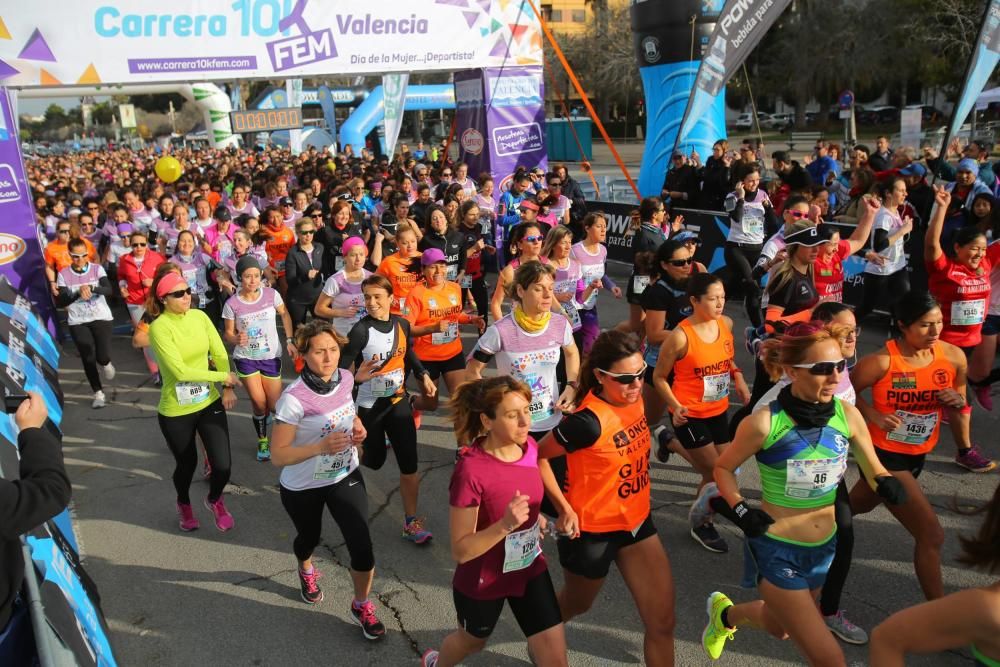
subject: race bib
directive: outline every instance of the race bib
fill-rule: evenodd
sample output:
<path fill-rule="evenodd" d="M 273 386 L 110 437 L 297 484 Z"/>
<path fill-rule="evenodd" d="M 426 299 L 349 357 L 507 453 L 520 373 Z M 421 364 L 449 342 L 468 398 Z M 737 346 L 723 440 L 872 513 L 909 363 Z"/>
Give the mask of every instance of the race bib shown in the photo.
<path fill-rule="evenodd" d="M 921 445 L 926 443 L 933 433 L 936 427 L 939 413 L 935 412 L 924 414 L 916 414 L 897 409 L 895 413 L 902 423 L 892 431 L 887 434 L 887 439 L 892 441 L 915 445 Z"/>
<path fill-rule="evenodd" d="M 394 297 L 398 305 L 398 307 L 401 313 L 406 314 L 405 303 L 405 297 L 399 298 Z"/>
<path fill-rule="evenodd" d="M 787 460 L 786 473 L 785 495 L 791 498 L 809 499 L 819 497 L 830 492 L 835 489 L 846 470 L 846 452 L 839 457 L 810 460 Z"/>
<path fill-rule="evenodd" d="M 755 209 L 745 209 L 742 220 L 743 229 L 745 234 L 752 236 L 764 235 L 764 218 Z"/>
<path fill-rule="evenodd" d="M 372 394 L 377 398 L 381 398 L 394 396 L 402 386 L 404 379 L 404 369 L 397 369 L 387 373 L 374 376 L 370 379 Z"/>
<path fill-rule="evenodd" d="M 472 287 L 472 283 L 473 279 L 468 275 L 464 275 L 460 282 L 460 286 L 465 289 L 468 289 Z"/>
<path fill-rule="evenodd" d="M 985 319 L 986 309 L 986 299 L 956 301 L 952 303 L 951 312 L 951 325 L 962 326 L 975 325 L 983 323 Z"/>
<path fill-rule="evenodd" d="M 447 330 L 444 332 L 434 332 L 431 337 L 433 345 L 439 345 L 449 343 L 457 339 L 458 337 L 458 326 L 457 322 L 449 322 Z"/>
<path fill-rule="evenodd" d="M 335 264 L 335 272 L 338 272 L 344 269 L 345 263 L 343 256 L 337 255 L 334 260 Z"/>
<path fill-rule="evenodd" d="M 633 278 L 633 293 L 640 296 L 650 284 L 650 277 L 645 275 L 635 275 Z"/>
<path fill-rule="evenodd" d="M 249 359 L 265 359 L 273 357 L 268 341 L 267 336 L 264 334 L 263 327 L 259 325 L 248 326 L 246 333 L 249 341 L 244 347 L 244 351 Z"/>
<path fill-rule="evenodd" d="M 274 260 L 274 267 L 276 271 L 281 272 L 285 270 L 286 259 L 282 259 L 280 260 Z"/>
<path fill-rule="evenodd" d="M 356 449 L 352 446 L 344 450 L 335 454 L 317 456 L 314 469 L 313 480 L 338 480 L 346 476 L 350 472 Z"/>
<path fill-rule="evenodd" d="M 564 312 L 571 325 L 572 330 L 576 331 L 581 328 L 582 324 L 580 313 L 572 299 L 561 304 Z"/>
<path fill-rule="evenodd" d="M 454 282 L 458 276 L 458 266 L 448 264 L 446 270 L 446 280 Z"/>
<path fill-rule="evenodd" d="M 175 386 L 175 394 L 178 404 L 182 406 L 199 404 L 209 399 L 210 391 L 210 387 L 208 383 L 183 382 L 178 382 Z"/>
<path fill-rule="evenodd" d="M 703 383 L 703 391 L 702 402 L 706 403 L 719 401 L 728 396 L 730 384 L 730 375 L 728 372 L 723 374 L 707 375 L 702 377 Z"/>
<path fill-rule="evenodd" d="M 530 528 L 507 535 L 504 542 L 504 561 L 502 571 L 506 573 L 522 570 L 530 566 L 542 551 L 540 543 L 541 539 L 540 526 L 537 522 Z"/>

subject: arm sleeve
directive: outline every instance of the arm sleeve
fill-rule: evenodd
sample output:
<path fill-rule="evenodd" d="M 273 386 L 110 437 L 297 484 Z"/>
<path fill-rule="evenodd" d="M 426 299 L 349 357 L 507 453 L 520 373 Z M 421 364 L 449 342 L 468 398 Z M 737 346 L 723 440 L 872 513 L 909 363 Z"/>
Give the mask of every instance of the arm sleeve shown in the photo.
<path fill-rule="evenodd" d="M 766 233 L 771 234 L 776 234 L 781 227 L 781 222 L 776 214 L 772 202 L 772 205 L 764 207 L 764 220 Z"/>
<path fill-rule="evenodd" d="M 109 279 L 102 269 L 98 284 L 93 290 L 94 293 L 105 296 L 110 296 L 113 292 L 111 284 Z"/>
<path fill-rule="evenodd" d="M 32 529 L 54 516 L 67 506 L 71 496 L 71 484 L 64 467 L 61 443 L 55 435 L 43 427 L 23 429 L 18 436 L 18 447 L 20 454 L 20 480 L 0 480 L 0 537 L 4 540 L 15 540 L 19 535 Z"/>
<path fill-rule="evenodd" d="M 401 318 L 405 337 L 408 342 L 405 360 L 405 365 L 416 377 L 421 378 L 425 375 L 427 375 L 427 371 L 420 360 L 416 355 L 414 351 L 413 346 L 409 343 L 412 339 L 409 323 L 407 320 Z"/>
<path fill-rule="evenodd" d="M 216 341 L 209 339 L 209 348 L 220 370 L 211 370 L 206 366 L 202 368 L 198 368 L 187 365 L 173 339 L 172 331 L 161 331 L 157 328 L 151 327 L 150 334 L 150 344 L 160 365 L 165 367 L 178 381 L 187 382 L 222 382 L 228 378 L 229 368 L 228 356 L 218 337 L 218 333 L 213 330 Z M 215 351 L 217 347 L 221 350 L 221 358 L 216 358 Z M 202 314 L 208 324 L 203 331 L 212 326 L 210 320 Z M 178 332 L 197 335 L 198 331 L 190 332 Z"/>
<path fill-rule="evenodd" d="M 872 233 L 872 247 L 875 252 L 880 252 L 888 248 L 889 230 L 881 229 L 875 229 Z"/>
<path fill-rule="evenodd" d="M 568 452 L 573 452 L 593 446 L 600 437 L 601 433 L 600 423 L 596 415 L 588 409 L 584 409 L 565 416 L 558 426 L 552 431 L 553 438 Z"/>
<path fill-rule="evenodd" d="M 299 285 L 303 282 L 298 263 L 298 250 L 294 247 L 287 252 L 285 267 L 287 285 L 290 289 Z"/>
<path fill-rule="evenodd" d="M 457 269 L 459 273 L 466 272 L 468 243 L 464 235 L 461 235 L 459 242 L 459 257 Z"/>
<path fill-rule="evenodd" d="M 733 193 L 732 193 L 726 197 L 724 205 L 729 214 L 730 220 L 736 224 L 741 224 L 744 203 L 743 199 L 738 197 Z"/>
<path fill-rule="evenodd" d="M 342 353 L 339 364 L 340 368 L 347 369 L 353 364 L 357 367 L 361 363 L 360 356 L 362 351 L 366 345 L 368 337 L 368 327 L 363 320 L 358 322 L 353 326 L 348 335 L 348 343 Z"/>

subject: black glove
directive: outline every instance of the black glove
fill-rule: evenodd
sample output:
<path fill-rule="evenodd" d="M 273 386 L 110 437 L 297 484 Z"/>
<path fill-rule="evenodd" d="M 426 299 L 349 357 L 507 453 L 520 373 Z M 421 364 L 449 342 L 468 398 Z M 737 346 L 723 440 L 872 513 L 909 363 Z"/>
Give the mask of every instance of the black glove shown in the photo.
<path fill-rule="evenodd" d="M 891 475 L 877 477 L 875 481 L 876 485 L 876 493 L 890 505 L 899 505 L 904 504 L 907 500 L 907 494 L 904 487 L 898 479 Z"/>
<path fill-rule="evenodd" d="M 774 523 L 774 519 L 764 510 L 749 507 L 745 502 L 741 500 L 733 508 L 738 520 L 738 525 L 748 538 L 759 537 L 765 534 L 769 526 Z"/>

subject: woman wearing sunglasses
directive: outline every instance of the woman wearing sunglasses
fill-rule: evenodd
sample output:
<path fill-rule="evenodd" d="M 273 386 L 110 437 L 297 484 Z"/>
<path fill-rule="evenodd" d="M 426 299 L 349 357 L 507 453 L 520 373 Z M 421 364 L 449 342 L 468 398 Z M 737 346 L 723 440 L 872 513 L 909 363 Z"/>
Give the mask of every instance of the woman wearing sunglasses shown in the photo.
<path fill-rule="evenodd" d="M 232 409 L 236 402 L 235 386 L 240 379 L 231 371 L 228 354 L 216 328 L 203 312 L 191 308 L 192 290 L 181 274 L 170 272 L 158 274 L 151 287 L 146 309 L 153 320 L 149 328 L 149 342 L 160 365 L 162 385 L 158 409 L 159 427 L 176 462 L 172 477 L 176 493 L 176 507 L 181 531 L 192 531 L 200 526 L 190 501 L 190 486 L 198 461 L 195 436 L 199 436 L 204 446 L 211 469 L 205 506 L 212 512 L 217 529 L 224 533 L 234 527 L 234 522 L 223 501 L 223 491 L 230 478 L 231 452 L 226 410 Z M 215 383 L 223 384 L 221 396 Z M 209 354 L 214 367 L 209 367 Z"/>
<path fill-rule="evenodd" d="M 287 307 L 291 316 L 292 328 L 287 331 L 289 338 L 296 328 L 305 321 L 307 315 L 311 314 L 315 317 L 314 306 L 321 292 L 325 281 L 324 268 L 324 258 L 325 250 L 322 244 L 315 242 L 317 226 L 314 220 L 307 215 L 298 219 L 295 224 L 297 243 L 289 250 L 286 260 L 286 280 L 288 285 L 287 300 Z"/>
<path fill-rule="evenodd" d="M 814 282 L 821 302 L 834 302 L 839 303 L 843 301 L 844 279 L 845 275 L 843 263 L 847 258 L 860 250 L 866 243 L 876 216 L 880 208 L 880 203 L 874 197 L 866 195 L 861 205 L 861 215 L 857 225 L 849 238 L 845 240 L 840 238 L 839 232 L 834 231 L 829 242 L 821 246 L 814 265 Z"/>
<path fill-rule="evenodd" d="M 971 410 L 966 398 L 966 357 L 960 348 L 941 340 L 944 319 L 938 302 L 926 292 L 910 292 L 898 299 L 893 316 L 901 335 L 874 353 L 861 359 L 852 372 L 852 380 L 858 395 L 857 404 L 865 418 L 880 461 L 900 481 L 910 499 L 906 504 L 888 509 L 915 539 L 914 566 L 918 580 L 927 600 L 942 597 L 941 552 L 944 534 L 933 507 L 917 481 L 927 456 L 937 444 L 942 422 L 947 415 L 958 448 L 970 447 L 969 433 Z M 855 514 L 867 513 L 879 505 L 882 500 L 860 482 L 851 489 L 850 502 Z M 861 396 L 871 387 L 871 400 Z"/>
<path fill-rule="evenodd" d="M 650 435 L 641 400 L 641 388 L 645 370 L 639 337 L 611 329 L 599 334 L 580 374 L 579 403 L 539 444 L 540 456 L 552 462 L 563 460 L 567 468 L 567 494 L 550 475 L 543 476 L 547 496 L 557 508 L 558 553 L 564 574 L 564 586 L 557 596 L 564 623 L 590 609 L 602 589 L 612 563 L 616 564 L 633 597 L 644 626 L 644 664 L 654 667 L 674 664 L 674 587 L 670 565 L 651 515 L 649 467 Z"/>
<path fill-rule="evenodd" d="M 72 265 L 61 270 L 57 279 L 58 295 L 56 299 L 57 306 L 66 307 L 70 334 L 80 354 L 86 377 L 94 393 L 92 408 L 97 409 L 105 407 L 106 401 L 98 369 L 99 365 L 105 380 L 112 381 L 116 372 L 110 357 L 113 317 L 105 297 L 113 292 L 104 269 L 101 265 L 90 261 L 86 243 L 81 239 L 72 239 L 68 245 Z"/>
<path fill-rule="evenodd" d="M 902 219 L 897 210 L 906 202 L 907 188 L 905 181 L 900 175 L 881 182 L 876 182 L 872 192 L 882 201 L 882 207 L 876 215 L 865 259 L 867 260 L 864 270 L 864 296 L 862 305 L 857 310 L 858 321 L 862 321 L 877 306 L 892 312 L 896 300 L 910 290 L 905 249 L 905 240 L 914 227 L 912 218 Z"/>
<path fill-rule="evenodd" d="M 570 322 L 578 348 L 582 345 L 582 338 L 579 334 L 582 327 L 580 312 L 580 304 L 585 302 L 594 288 L 584 283 L 580 263 L 572 257 L 572 231 L 564 224 L 551 229 L 547 234 L 542 249 L 542 256 L 547 258 L 556 271 L 554 290 L 555 299 L 560 310 Z"/>
<path fill-rule="evenodd" d="M 846 367 L 839 341 L 819 323 L 795 323 L 779 338 L 768 339 L 762 345 L 766 368 L 773 375 L 787 374 L 791 381 L 771 404 L 743 419 L 732 442 L 716 463 L 714 476 L 719 492 L 745 535 L 750 559 L 756 566 L 755 578 L 761 599 L 736 605 L 722 592 L 711 593 L 707 605 L 709 619 L 701 640 L 708 657 L 717 660 L 740 626 L 763 629 L 775 637 L 789 636 L 809 664 L 845 664 L 843 653 L 815 605 L 835 552 L 837 537 L 834 502 L 838 486 L 846 471 L 849 446 L 863 473 L 862 484 L 876 490 L 871 494 L 897 506 L 907 495 L 875 455 L 864 418 L 855 407 L 835 397 Z M 735 471 L 753 456 L 760 470 L 763 497 L 760 508 L 750 506 L 740 492 Z"/>
<path fill-rule="evenodd" d="M 135 327 L 145 312 L 145 308 L 156 273 L 157 267 L 165 262 L 164 256 L 148 249 L 149 243 L 147 234 L 140 230 L 134 230 L 130 237 L 131 253 L 121 256 L 118 274 L 119 288 L 126 303 L 131 321 Z M 144 348 L 143 351 L 149 373 L 159 383 L 158 367 L 151 348 Z"/>
<path fill-rule="evenodd" d="M 606 273 L 607 249 L 604 244 L 607 234 L 607 220 L 602 213 L 588 213 L 582 220 L 585 238 L 573 246 L 572 255 L 580 263 L 583 282 L 593 290 L 582 304 L 580 313 L 582 325 L 579 336 L 581 340 L 580 347 L 582 354 L 586 355 L 600 331 L 599 316 L 597 309 L 598 290 L 609 289 L 616 298 L 622 298 L 622 291 Z M 568 218 L 569 210 L 567 206 L 566 214 Z"/>
<path fill-rule="evenodd" d="M 762 249 L 768 231 L 777 228 L 778 222 L 773 206 L 766 192 L 760 188 L 760 173 L 755 167 L 745 172 L 734 191 L 725 198 L 724 205 L 730 219 L 730 226 L 725 247 L 725 258 L 727 265 L 733 269 L 742 283 L 747 314 L 753 326 L 759 327 L 761 323 L 760 304 L 761 291 L 752 270 Z"/>
<path fill-rule="evenodd" d="M 498 321 L 503 317 L 502 306 L 515 272 L 519 266 L 532 261 L 536 261 L 546 264 L 550 261 L 541 254 L 542 245 L 544 240 L 540 227 L 534 223 L 521 223 L 511 230 L 509 242 L 514 258 L 501 271 L 498 275 L 496 287 L 490 303 L 490 313 L 494 321 Z"/>
<path fill-rule="evenodd" d="M 655 388 L 672 415 L 672 422 L 677 438 L 687 453 L 694 468 L 702 477 L 697 497 L 705 486 L 711 483 L 715 463 L 730 441 L 727 415 L 731 385 L 745 405 L 749 401 L 750 393 L 741 370 L 736 365 L 731 319 L 724 314 L 725 294 L 722 280 L 714 274 L 698 273 L 687 280 L 686 297 L 693 313 L 680 322 L 662 344 L 653 376 Z M 689 527 L 691 536 L 707 550 L 717 553 L 726 553 L 729 547 L 711 522 L 711 517 Z"/>

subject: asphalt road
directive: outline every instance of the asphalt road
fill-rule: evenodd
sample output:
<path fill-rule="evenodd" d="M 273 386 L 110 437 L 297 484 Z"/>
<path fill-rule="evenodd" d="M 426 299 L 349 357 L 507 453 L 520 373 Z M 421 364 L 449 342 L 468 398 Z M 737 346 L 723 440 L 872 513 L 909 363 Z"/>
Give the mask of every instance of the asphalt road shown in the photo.
<path fill-rule="evenodd" d="M 300 600 L 291 543 L 294 533 L 277 495 L 278 468 L 255 462 L 255 439 L 244 393 L 230 417 L 234 464 L 226 502 L 237 522 L 231 533 L 219 534 L 200 502 L 208 484 L 196 478 L 192 492 L 202 529 L 185 535 L 178 530 L 170 475 L 174 466 L 155 421 L 158 390 L 149 383 L 140 355 L 120 336 L 112 353 L 119 375 L 106 389 L 110 405 L 99 412 L 90 408 L 91 396 L 72 344 L 66 345 L 61 374 L 66 400 L 64 444 L 67 468 L 74 484 L 74 510 L 85 566 L 99 587 L 117 655 L 122 665 L 201 665 L 416 664 L 424 648 L 435 647 L 455 626 L 450 584 L 453 568 L 448 545 L 448 486 L 456 442 L 441 415 L 426 415 L 420 433 L 421 512 L 437 537 L 423 548 L 401 540 L 402 513 L 396 469 L 391 460 L 380 472 L 365 471 L 377 564 L 373 595 L 388 632 L 381 642 L 367 642 L 347 614 L 351 595 L 346 552 L 337 526 L 326 516 L 323 541 L 316 554 L 326 600 L 312 608 Z M 655 522 L 670 559 L 677 589 L 676 664 L 709 664 L 700 647 L 706 595 L 721 589 L 737 601 L 752 599 L 754 592 L 738 588 L 743 564 L 738 530 L 719 521 L 732 550 L 723 556 L 706 552 L 687 534 L 686 515 L 698 478 L 683 462 L 672 460 L 668 466 L 654 465 L 652 491 Z M 856 520 L 855 556 L 843 603 L 851 618 L 869 630 L 892 611 L 923 601 L 911 564 L 912 539 L 883 508 Z M 954 466 L 951 435 L 945 435 L 920 479 L 945 528 L 944 577 L 948 591 L 989 583 L 992 579 L 956 564 L 959 534 L 972 532 L 980 519 L 953 512 L 952 505 L 971 506 L 992 496 L 998 474 L 976 475 Z M 630 597 L 614 569 L 593 609 L 567 626 L 571 665 L 641 664 L 642 626 Z M 802 664 L 794 645 L 745 629 L 727 646 L 722 665 Z M 507 610 L 485 652 L 467 661 L 477 665 L 527 665 L 524 638 Z M 996 417 L 976 407 L 973 418 L 974 438 L 994 457 L 1000 456 Z M 914 665 L 970 665 L 966 649 L 907 661 Z M 602 322 L 609 326 L 627 317 L 627 305 L 605 293 L 601 297 Z M 760 497 L 756 466 L 745 465 L 741 481 L 751 497 Z M 551 538 L 543 545 L 558 588 L 563 580 Z M 866 649 L 843 645 L 849 666 L 867 664 Z M 875 326 L 865 328 L 860 351 L 871 351 L 881 342 Z M 732 301 L 726 309 L 742 331 L 742 306 Z M 740 344 L 741 367 L 753 368 Z M 611 266 L 613 277 L 623 268 Z"/>

